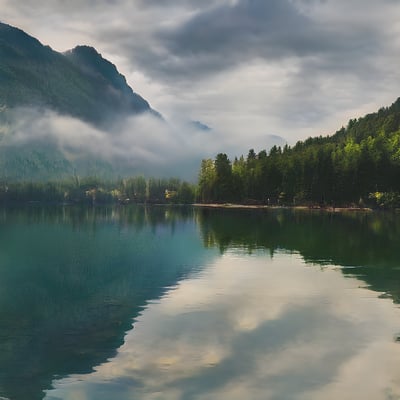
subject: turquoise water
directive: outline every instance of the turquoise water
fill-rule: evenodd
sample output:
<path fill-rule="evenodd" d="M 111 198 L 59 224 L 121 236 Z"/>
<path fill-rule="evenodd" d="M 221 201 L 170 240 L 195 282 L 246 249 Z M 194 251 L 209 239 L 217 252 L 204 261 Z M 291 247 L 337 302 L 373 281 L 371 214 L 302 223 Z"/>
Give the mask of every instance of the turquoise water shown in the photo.
<path fill-rule="evenodd" d="M 0 213 L 0 396 L 12 400 L 27 399 L 68 400 L 105 399 L 183 400 L 190 399 L 400 399 L 400 311 L 398 305 L 400 297 L 400 218 L 391 214 L 321 214 L 312 212 L 200 210 L 154 207 L 91 208 L 78 209 L 69 207 L 2 209 Z"/>

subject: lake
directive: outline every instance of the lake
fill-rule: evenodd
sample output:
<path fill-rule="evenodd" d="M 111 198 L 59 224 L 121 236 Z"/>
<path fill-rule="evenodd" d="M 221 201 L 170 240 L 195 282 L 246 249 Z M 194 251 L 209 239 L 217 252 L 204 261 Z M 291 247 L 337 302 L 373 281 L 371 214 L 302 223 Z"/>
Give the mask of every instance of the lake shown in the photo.
<path fill-rule="evenodd" d="M 0 208 L 0 397 L 11 400 L 84 400 L 88 399 L 149 400 L 219 400 L 358 399 L 391 400 L 400 399 L 400 215 L 381 213 L 327 213 L 316 211 L 272 210 L 215 210 L 186 208 L 133 206 L 101 208 L 48 207 Z"/>

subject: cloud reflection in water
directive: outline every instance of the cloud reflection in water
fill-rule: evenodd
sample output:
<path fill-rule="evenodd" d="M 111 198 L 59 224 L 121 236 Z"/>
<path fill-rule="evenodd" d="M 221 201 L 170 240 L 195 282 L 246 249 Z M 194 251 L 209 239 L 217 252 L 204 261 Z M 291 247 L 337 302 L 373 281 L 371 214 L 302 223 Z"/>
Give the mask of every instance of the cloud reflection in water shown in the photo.
<path fill-rule="evenodd" d="M 308 399 L 400 399 L 400 372 L 396 365 L 400 355 L 400 348 L 392 336 L 400 329 L 399 320 L 400 313 L 389 300 L 377 299 L 378 294 L 361 287 L 363 283 L 354 277 L 344 278 L 340 271 L 334 268 L 306 267 L 300 255 L 280 253 L 271 258 L 262 252 L 250 256 L 230 251 L 200 273 L 182 281 L 157 302 L 151 302 L 135 321 L 116 357 L 99 366 L 90 375 L 76 375 L 54 382 L 55 389 L 47 393 L 46 399 L 84 400 L 109 398 L 154 400 L 219 399 L 223 400 Z"/>

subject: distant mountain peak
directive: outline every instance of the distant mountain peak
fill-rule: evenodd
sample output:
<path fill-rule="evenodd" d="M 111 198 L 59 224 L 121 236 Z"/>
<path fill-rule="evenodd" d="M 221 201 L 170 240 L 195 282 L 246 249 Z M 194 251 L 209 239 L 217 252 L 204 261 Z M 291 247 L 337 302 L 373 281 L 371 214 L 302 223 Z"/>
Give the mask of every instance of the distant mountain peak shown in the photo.
<path fill-rule="evenodd" d="M 209 126 L 205 124 L 200 121 L 196 120 L 192 120 L 194 121 L 190 121 L 190 125 L 197 130 L 204 131 L 210 131 L 213 129 L 209 127 Z"/>
<path fill-rule="evenodd" d="M 78 45 L 72 49 L 68 50 L 62 54 L 68 57 L 76 57 L 81 60 L 85 60 L 86 62 L 90 62 L 89 61 L 93 63 L 98 62 L 106 62 L 111 65 L 116 69 L 115 65 L 110 62 L 102 57 L 101 53 L 98 52 L 94 47 L 86 45 Z"/>
<path fill-rule="evenodd" d="M 76 47 L 68 51 L 72 52 L 79 53 L 84 53 L 89 54 L 96 57 L 102 58 L 101 54 L 92 46 L 86 45 L 77 45 Z"/>

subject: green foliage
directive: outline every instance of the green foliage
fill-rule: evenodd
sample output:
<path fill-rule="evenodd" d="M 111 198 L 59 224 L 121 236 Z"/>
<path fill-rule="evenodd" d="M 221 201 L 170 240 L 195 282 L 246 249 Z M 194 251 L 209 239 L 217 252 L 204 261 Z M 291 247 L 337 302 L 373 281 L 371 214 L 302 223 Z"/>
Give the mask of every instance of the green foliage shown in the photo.
<path fill-rule="evenodd" d="M 375 193 L 370 193 L 369 198 L 368 196 L 369 199 L 375 207 L 383 209 L 389 209 L 400 208 L 400 193 L 398 192 L 373 192 Z"/>
<path fill-rule="evenodd" d="M 125 193 L 127 199 L 134 201 L 140 202 L 141 203 L 145 201 L 147 196 L 147 182 L 143 176 L 129 178 L 123 181 L 123 193 Z"/>
<path fill-rule="evenodd" d="M 214 189 L 216 181 L 216 173 L 214 164 L 211 159 L 203 159 L 201 163 L 201 169 L 199 174 L 198 189 L 198 197 L 200 201 L 205 203 L 210 202 L 214 200 Z"/>
<path fill-rule="evenodd" d="M 215 160 L 203 160 L 199 177 L 199 200 L 203 202 L 226 202 L 233 201 L 254 204 L 264 204 L 309 205 L 313 204 L 328 205 L 360 205 L 369 199 L 371 204 L 381 207 L 397 207 L 397 193 L 400 193 L 400 98 L 390 107 L 380 109 L 377 113 L 369 114 L 362 118 L 350 120 L 346 128 L 342 128 L 332 136 L 311 138 L 299 142 L 292 148 L 286 145 L 283 150 L 275 145 L 268 153 L 264 150 L 256 154 L 252 148 L 245 160 L 243 156 L 235 159 L 232 166 L 226 154 L 218 154 Z M 368 194 L 377 192 L 384 193 L 382 204 Z"/>

